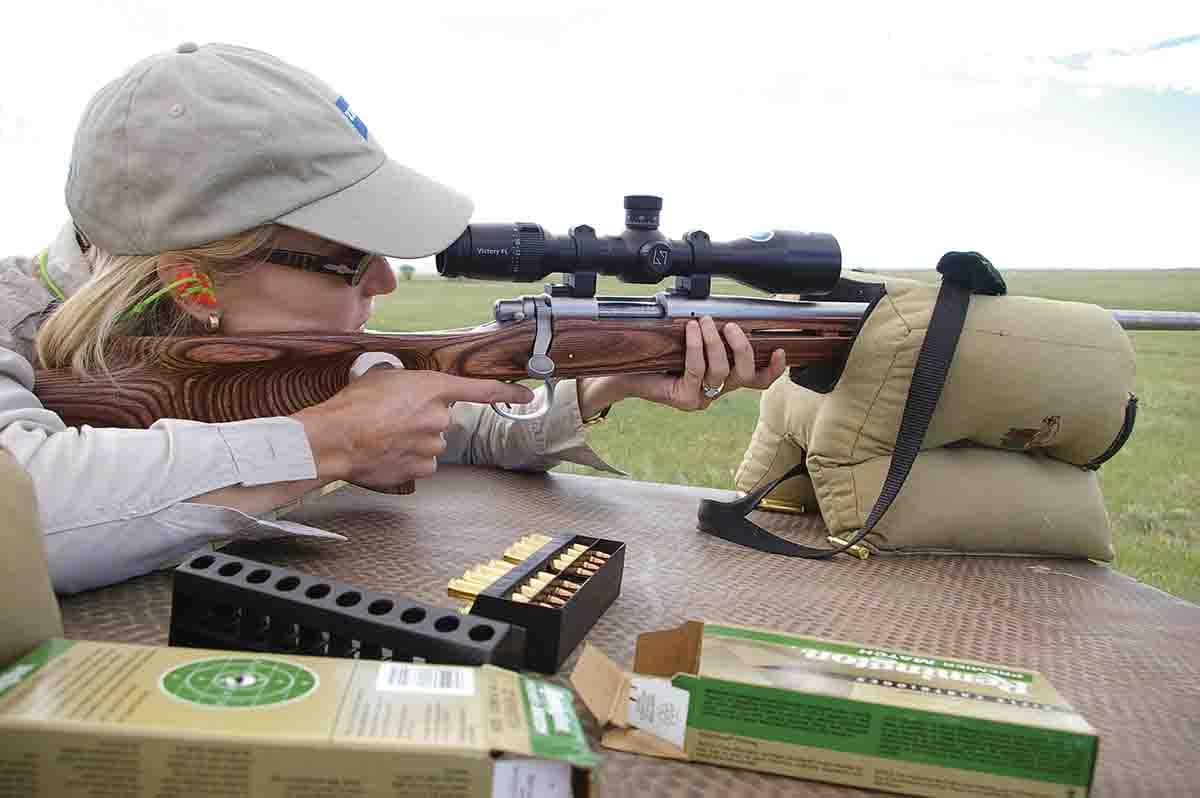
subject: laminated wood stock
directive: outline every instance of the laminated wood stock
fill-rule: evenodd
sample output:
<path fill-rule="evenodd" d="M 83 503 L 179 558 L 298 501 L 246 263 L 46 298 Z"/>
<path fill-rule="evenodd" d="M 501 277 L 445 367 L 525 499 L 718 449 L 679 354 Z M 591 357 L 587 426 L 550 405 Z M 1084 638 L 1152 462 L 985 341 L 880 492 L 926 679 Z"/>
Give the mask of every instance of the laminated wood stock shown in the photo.
<path fill-rule="evenodd" d="M 68 426 L 146 428 L 162 417 L 219 422 L 290 414 L 330 398 L 348 383 L 350 365 L 365 352 L 388 352 L 398 357 L 408 369 L 426 369 L 464 376 L 508 380 L 528 379 L 525 366 L 534 342 L 534 323 L 526 321 L 507 325 L 423 333 L 305 333 L 117 339 L 110 353 L 110 374 L 83 378 L 68 369 L 38 370 L 34 390 L 45 407 L 58 413 Z M 623 373 L 680 372 L 684 361 L 684 320 L 593 320 L 556 319 L 551 354 L 559 378 Z M 750 337 L 758 366 L 766 365 L 774 348 L 783 348 L 790 366 L 831 359 L 847 349 L 858 321 L 832 317 L 790 321 L 737 320 Z"/>

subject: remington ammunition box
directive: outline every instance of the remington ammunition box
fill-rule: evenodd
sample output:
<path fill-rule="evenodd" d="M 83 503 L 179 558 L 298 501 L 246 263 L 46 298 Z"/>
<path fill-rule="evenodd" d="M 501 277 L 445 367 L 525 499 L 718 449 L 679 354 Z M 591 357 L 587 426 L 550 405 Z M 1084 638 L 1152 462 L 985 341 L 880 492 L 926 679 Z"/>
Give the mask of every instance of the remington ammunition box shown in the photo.
<path fill-rule="evenodd" d="M 616 749 L 936 798 L 955 796 L 1085 798 L 1092 784 L 1099 737 L 1039 673 L 987 663 L 731 625 L 691 622 L 678 629 L 640 635 L 633 674 L 624 673 L 594 647 L 587 647 L 570 679 L 587 706 L 608 729 L 601 743 Z"/>

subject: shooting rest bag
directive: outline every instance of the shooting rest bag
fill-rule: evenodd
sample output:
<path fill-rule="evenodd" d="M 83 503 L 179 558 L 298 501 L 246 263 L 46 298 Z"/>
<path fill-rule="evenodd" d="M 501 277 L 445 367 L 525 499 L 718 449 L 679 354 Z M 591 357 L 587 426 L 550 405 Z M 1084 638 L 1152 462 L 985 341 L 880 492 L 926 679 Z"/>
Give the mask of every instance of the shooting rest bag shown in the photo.
<path fill-rule="evenodd" d="M 761 397 L 758 421 L 735 477 L 736 488 L 741 492 L 748 492 L 756 485 L 774 481 L 804 460 L 813 425 L 825 396 L 797 385 L 785 378 L 776 381 Z M 760 504 L 761 509 L 783 512 L 804 513 L 818 512 L 817 500 L 811 477 L 805 472 L 782 482 L 764 497 Z"/>
<path fill-rule="evenodd" d="M 1013 296 L 985 296 L 971 295 L 964 324 L 941 394 L 912 469 L 893 503 L 864 540 L 878 551 L 904 553 L 1046 554 L 1111 560 L 1110 529 L 1095 469 L 1118 450 L 1132 429 L 1134 358 L 1130 341 L 1108 311 L 1092 305 Z M 762 398 L 759 422 L 735 479 L 741 492 L 766 483 L 803 461 L 808 474 L 784 481 L 767 496 L 762 509 L 820 510 L 831 534 L 844 538 L 863 527 L 880 494 L 890 465 L 917 360 L 940 288 L 936 285 L 905 279 L 885 279 L 886 293 L 866 317 L 835 387 L 825 396 L 780 379 Z"/>

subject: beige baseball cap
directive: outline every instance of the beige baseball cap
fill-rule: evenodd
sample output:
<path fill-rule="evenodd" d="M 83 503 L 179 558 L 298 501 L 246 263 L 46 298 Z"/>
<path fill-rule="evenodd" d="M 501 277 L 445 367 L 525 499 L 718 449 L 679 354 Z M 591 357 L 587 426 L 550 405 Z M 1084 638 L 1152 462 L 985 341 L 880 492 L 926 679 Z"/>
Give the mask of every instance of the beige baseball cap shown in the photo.
<path fill-rule="evenodd" d="M 201 245 L 271 222 L 295 227 L 364 251 L 398 257 L 423 257 L 443 250 L 464 231 L 474 206 L 467 197 L 387 157 L 382 147 L 343 96 L 312 75 L 263 52 L 231 45 L 184 43 L 174 51 L 151 56 L 102 89 L 86 107 L 76 133 L 66 188 L 67 205 L 74 221 L 92 243 L 114 254 L 149 254 Z"/>

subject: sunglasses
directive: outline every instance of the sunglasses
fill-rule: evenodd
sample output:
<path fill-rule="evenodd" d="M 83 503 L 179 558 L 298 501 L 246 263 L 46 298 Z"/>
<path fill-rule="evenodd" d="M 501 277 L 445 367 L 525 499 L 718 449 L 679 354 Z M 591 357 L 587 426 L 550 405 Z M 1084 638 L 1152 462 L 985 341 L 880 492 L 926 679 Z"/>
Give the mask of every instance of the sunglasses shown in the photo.
<path fill-rule="evenodd" d="M 350 287 L 358 285 L 369 268 L 375 255 L 351 249 L 349 254 L 338 256 L 323 254 L 316 254 L 284 249 L 272 249 L 260 258 L 265 262 L 297 268 L 306 271 L 341 276 Z"/>

